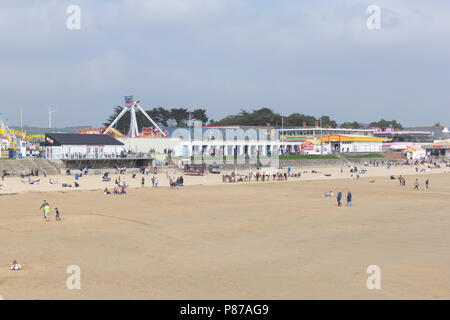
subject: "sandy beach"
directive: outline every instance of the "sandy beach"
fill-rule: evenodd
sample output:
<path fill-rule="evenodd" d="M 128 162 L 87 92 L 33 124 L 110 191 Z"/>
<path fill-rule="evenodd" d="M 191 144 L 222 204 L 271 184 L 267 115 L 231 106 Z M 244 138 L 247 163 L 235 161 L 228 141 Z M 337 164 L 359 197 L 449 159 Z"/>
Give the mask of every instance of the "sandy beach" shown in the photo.
<path fill-rule="evenodd" d="M 450 176 L 448 167 L 417 174 L 413 167 L 381 168 L 367 167 L 368 172 L 359 179 L 351 178 L 347 167 L 341 175 L 340 168 L 319 168 L 320 173 L 311 173 L 311 168 L 301 168 L 302 177 L 279 182 L 223 183 L 221 174 L 198 177 L 185 176 L 185 188 L 170 190 L 164 172 L 160 173 L 160 188 L 151 188 L 150 175 L 146 177 L 146 188 L 140 188 L 140 173 L 135 180 L 129 175 L 120 175 L 130 186 L 127 195 L 103 195 L 105 185 L 112 189 L 116 175 L 112 175 L 112 182 L 104 183 L 98 175 L 82 176 L 79 189 L 61 187 L 61 183 L 73 183 L 73 176 L 50 177 L 58 180 L 59 185 L 51 185 L 41 176 L 39 186 L 20 182 L 20 178 L 6 178 L 3 182 L 9 189 L 1 191 L 0 234 L 0 295 L 5 299 L 450 299 L 450 215 Z M 78 265 L 81 270 L 81 290 L 68 290 L 66 286 L 68 265 Z M 381 290 L 368 290 L 366 268 L 375 264 L 381 268 Z M 353 207 L 337 207 L 335 198 L 323 197 L 324 191 L 353 193 Z M 44 223 L 39 207 L 45 198 L 52 207 L 50 222 Z M 407 187 L 400 187 L 397 180 L 390 180 L 389 175 L 406 175 Z M 14 258 L 23 266 L 21 271 L 8 270 Z M 62 222 L 54 221 L 54 207 L 61 209 Z M 419 191 L 414 191 L 412 184 L 417 177 L 420 183 Z M 431 182 L 430 190 L 424 190 L 424 182 L 428 177 Z"/>

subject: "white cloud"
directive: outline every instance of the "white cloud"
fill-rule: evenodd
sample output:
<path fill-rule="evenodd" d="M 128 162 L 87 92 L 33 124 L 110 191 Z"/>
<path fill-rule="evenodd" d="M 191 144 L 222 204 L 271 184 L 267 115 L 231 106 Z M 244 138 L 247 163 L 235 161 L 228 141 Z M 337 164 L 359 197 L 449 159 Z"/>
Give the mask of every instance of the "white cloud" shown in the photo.
<path fill-rule="evenodd" d="M 404 111 L 419 107 L 419 102 L 430 101 L 429 112 L 440 113 L 450 100 L 447 92 L 439 88 L 448 81 L 450 38 L 450 1 L 326 0 L 307 1 L 287 0 L 280 1 L 220 0 L 112 0 L 108 1 L 70 0 L 35 1 L 17 0 L 0 2 L 0 40 L 4 44 L 0 53 L 0 93 L 4 98 L 2 112 L 9 113 L 5 107 L 19 102 L 28 105 L 34 121 L 45 121 L 46 105 L 53 102 L 70 109 L 90 111 L 93 124 L 101 122 L 126 93 L 139 95 L 147 105 L 181 106 L 197 104 L 207 108 L 210 116 L 216 118 L 244 107 L 273 106 L 282 114 L 297 111 L 328 113 L 342 121 L 350 112 L 355 117 L 384 117 L 395 107 L 409 121 L 427 121 L 423 116 Z M 369 32 L 366 27 L 366 9 L 371 3 L 382 7 L 382 30 Z M 66 27 L 66 9 L 69 4 L 78 4 L 81 9 L 81 31 L 69 31 Z M 86 121 L 75 112 L 73 118 L 67 118 L 67 124 Z M 379 94 L 368 103 L 367 98 L 374 90 Z"/>

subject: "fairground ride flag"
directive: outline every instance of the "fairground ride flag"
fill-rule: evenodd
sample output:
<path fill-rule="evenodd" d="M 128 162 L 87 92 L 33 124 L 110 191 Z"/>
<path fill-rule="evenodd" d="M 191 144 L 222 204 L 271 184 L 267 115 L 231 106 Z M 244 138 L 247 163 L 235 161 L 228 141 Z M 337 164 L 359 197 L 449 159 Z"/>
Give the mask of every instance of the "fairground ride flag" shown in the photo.
<path fill-rule="evenodd" d="M 133 96 L 125 96 L 124 98 L 125 102 L 125 106 L 127 107 L 131 107 L 133 105 L 134 99 L 133 101 Z"/>

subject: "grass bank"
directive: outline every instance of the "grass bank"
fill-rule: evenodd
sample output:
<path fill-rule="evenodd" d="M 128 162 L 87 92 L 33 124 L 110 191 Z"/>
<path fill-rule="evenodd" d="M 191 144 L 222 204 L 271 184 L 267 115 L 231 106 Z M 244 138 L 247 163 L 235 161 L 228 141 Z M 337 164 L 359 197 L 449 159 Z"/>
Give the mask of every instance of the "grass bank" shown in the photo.
<path fill-rule="evenodd" d="M 281 160 L 290 160 L 309 159 L 338 159 L 338 156 L 332 154 L 328 154 L 326 155 L 282 155 L 278 158 Z"/>
<path fill-rule="evenodd" d="M 385 156 L 379 153 L 370 153 L 368 154 L 353 155 L 349 155 L 346 157 L 355 159 L 366 158 L 382 158 Z"/>

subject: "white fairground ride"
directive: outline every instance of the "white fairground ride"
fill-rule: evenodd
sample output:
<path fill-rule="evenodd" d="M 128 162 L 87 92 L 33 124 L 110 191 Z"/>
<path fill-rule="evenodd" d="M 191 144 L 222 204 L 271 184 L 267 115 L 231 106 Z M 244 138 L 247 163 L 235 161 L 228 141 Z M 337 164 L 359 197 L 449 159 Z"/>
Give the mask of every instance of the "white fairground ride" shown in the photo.
<path fill-rule="evenodd" d="M 158 126 L 153 120 L 142 108 L 139 104 L 140 100 L 134 100 L 132 96 L 125 96 L 125 107 L 115 119 L 103 133 L 103 134 L 107 134 L 110 129 L 114 127 L 117 122 L 121 119 L 126 112 L 130 111 L 130 128 L 127 136 L 134 138 L 139 136 L 139 130 L 136 118 L 136 109 L 142 112 L 147 119 L 156 127 L 163 136 L 167 136 Z"/>

